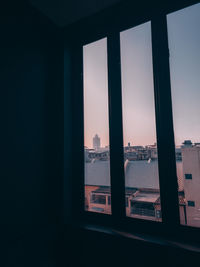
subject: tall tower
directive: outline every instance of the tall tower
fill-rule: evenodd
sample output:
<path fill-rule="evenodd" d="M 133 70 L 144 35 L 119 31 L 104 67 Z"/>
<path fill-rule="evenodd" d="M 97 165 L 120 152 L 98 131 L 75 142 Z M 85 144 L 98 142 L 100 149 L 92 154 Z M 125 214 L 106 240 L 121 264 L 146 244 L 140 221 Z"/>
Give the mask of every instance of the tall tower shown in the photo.
<path fill-rule="evenodd" d="M 93 138 L 93 147 L 96 151 L 97 150 L 100 148 L 100 137 L 96 134 Z"/>

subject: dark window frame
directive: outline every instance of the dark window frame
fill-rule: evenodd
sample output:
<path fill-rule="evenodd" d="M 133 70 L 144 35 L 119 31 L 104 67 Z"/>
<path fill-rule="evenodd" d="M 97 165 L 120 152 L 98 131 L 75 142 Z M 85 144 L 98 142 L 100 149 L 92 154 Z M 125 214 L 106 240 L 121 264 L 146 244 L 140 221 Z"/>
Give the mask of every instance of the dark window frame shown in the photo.
<path fill-rule="evenodd" d="M 72 186 L 76 196 L 78 190 L 80 197 L 77 201 L 72 192 L 73 204 L 73 219 L 104 225 L 115 227 L 132 232 L 149 233 L 157 235 L 176 237 L 188 240 L 198 240 L 200 236 L 200 229 L 189 226 L 180 225 L 179 218 L 178 188 L 176 174 L 175 148 L 173 128 L 172 108 L 170 78 L 168 41 L 166 16 L 170 13 L 197 3 L 200 1 L 183 1 L 180 4 L 177 0 L 174 4 L 170 3 L 162 8 L 160 7 L 151 12 L 142 12 L 137 16 L 131 18 L 131 11 L 134 11 L 128 5 L 122 4 L 122 14 L 117 18 L 119 6 L 113 19 L 112 23 L 108 24 L 109 21 L 107 12 L 105 21 L 98 24 L 103 16 L 101 12 L 98 18 L 91 17 L 82 22 L 82 25 L 78 24 L 68 29 L 69 35 L 78 29 L 81 35 L 72 38 L 71 55 L 72 62 L 71 77 L 73 91 L 72 96 L 72 103 L 76 103 L 72 109 L 73 118 L 72 120 L 73 136 L 80 155 L 79 159 L 73 168 L 77 179 Z M 156 124 L 159 164 L 160 192 L 161 198 L 162 216 L 163 222 L 146 221 L 141 219 L 129 218 L 125 216 L 125 194 L 123 160 L 123 143 L 121 89 L 120 48 L 120 31 L 134 27 L 151 20 L 152 30 L 152 47 L 155 103 L 156 117 Z M 83 118 L 83 46 L 95 41 L 107 37 L 108 53 L 108 73 L 109 107 L 110 152 L 111 176 L 111 191 L 112 215 L 102 214 L 86 211 L 84 209 L 84 157 Z M 91 31 L 88 26 L 94 21 L 94 26 Z M 117 138 L 114 133 L 117 128 L 118 132 Z M 83 129 L 77 133 L 76 129 Z M 114 119 L 118 116 L 118 120 Z M 166 146 L 166 139 L 168 142 Z"/>

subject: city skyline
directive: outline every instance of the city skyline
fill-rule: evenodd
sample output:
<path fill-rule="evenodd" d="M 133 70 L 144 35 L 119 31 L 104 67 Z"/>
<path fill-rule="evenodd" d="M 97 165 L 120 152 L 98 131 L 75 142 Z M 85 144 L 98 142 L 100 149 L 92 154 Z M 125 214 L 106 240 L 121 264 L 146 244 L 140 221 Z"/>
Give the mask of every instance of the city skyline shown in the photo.
<path fill-rule="evenodd" d="M 124 147 L 128 147 L 141 146 L 143 147 L 154 146 L 157 148 L 157 142 L 153 143 L 148 143 L 150 144 L 144 145 L 140 144 L 140 145 L 133 143 L 132 144 L 129 140 L 125 145 L 124 143 Z M 184 139 L 186 140 L 182 140 L 180 144 L 178 145 L 175 144 L 175 147 L 178 148 L 183 147 L 181 146 L 185 145 L 185 142 L 191 142 L 191 145 L 200 144 L 200 142 L 195 142 L 190 139 Z M 92 142 L 91 140 L 92 146 L 90 147 L 85 145 L 85 148 L 90 149 L 94 149 L 94 138 L 97 136 L 100 140 L 99 140 L 101 145 L 101 136 L 97 133 L 92 137 Z M 99 148 L 109 148 L 109 145 L 101 146 L 100 144 Z"/>

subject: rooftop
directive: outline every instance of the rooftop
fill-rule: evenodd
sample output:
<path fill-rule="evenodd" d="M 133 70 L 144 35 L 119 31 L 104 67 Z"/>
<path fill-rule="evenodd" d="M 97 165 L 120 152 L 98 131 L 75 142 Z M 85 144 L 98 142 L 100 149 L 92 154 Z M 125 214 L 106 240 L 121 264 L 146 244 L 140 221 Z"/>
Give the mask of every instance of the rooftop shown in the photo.
<path fill-rule="evenodd" d="M 129 161 L 126 167 L 125 176 L 125 184 L 126 188 L 153 189 L 159 189 L 158 163 L 156 160 L 149 163 L 146 161 L 143 160 L 139 161 Z M 93 163 L 89 162 L 90 163 L 85 163 L 85 185 L 106 186 L 110 186 L 110 168 L 109 161 L 94 161 Z M 182 162 L 177 162 L 177 171 L 178 177 L 182 177 Z"/>
<path fill-rule="evenodd" d="M 136 195 L 138 196 L 135 196 L 133 200 L 136 201 L 142 202 L 146 202 L 155 203 L 160 196 L 160 194 L 158 193 L 150 194 L 152 193 L 146 193 L 140 192 Z"/>

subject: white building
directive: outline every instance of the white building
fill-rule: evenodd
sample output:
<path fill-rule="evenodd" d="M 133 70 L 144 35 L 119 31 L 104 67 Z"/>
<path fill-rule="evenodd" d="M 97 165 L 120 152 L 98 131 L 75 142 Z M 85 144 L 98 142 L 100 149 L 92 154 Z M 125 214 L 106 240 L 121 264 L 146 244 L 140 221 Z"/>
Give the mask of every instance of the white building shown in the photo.
<path fill-rule="evenodd" d="M 187 142 L 184 142 L 182 148 L 181 146 L 182 154 L 183 169 L 184 187 L 185 196 L 187 203 L 186 209 L 187 217 L 187 224 L 193 226 L 200 226 L 200 145 L 197 144 L 193 145 L 192 144 L 189 139 Z"/>

